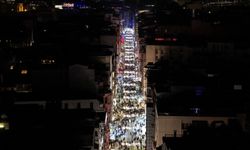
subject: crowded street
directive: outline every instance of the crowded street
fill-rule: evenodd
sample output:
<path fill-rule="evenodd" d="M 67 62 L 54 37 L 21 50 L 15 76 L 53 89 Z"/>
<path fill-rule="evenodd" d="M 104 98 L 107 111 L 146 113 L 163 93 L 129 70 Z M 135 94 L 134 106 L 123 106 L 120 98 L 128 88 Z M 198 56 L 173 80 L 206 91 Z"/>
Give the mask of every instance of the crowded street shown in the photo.
<path fill-rule="evenodd" d="M 145 142 L 146 138 L 145 134 L 146 130 L 146 124 L 145 101 L 143 96 L 141 76 L 140 65 L 138 57 L 139 49 L 136 35 L 134 14 L 130 12 L 124 12 L 121 24 L 119 45 L 116 69 L 115 84 L 113 90 L 112 118 L 110 125 L 110 149 L 119 150 L 140 150 L 145 149 Z"/>

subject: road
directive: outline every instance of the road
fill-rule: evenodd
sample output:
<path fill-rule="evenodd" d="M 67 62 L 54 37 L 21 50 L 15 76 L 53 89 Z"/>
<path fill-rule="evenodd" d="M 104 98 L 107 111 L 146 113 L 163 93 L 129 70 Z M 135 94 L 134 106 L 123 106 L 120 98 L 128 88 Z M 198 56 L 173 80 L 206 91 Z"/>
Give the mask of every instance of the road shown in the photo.
<path fill-rule="evenodd" d="M 136 35 L 135 24 L 135 19 L 133 11 L 124 11 L 122 15 L 120 33 L 119 47 L 116 68 L 115 80 L 115 84 L 113 90 L 112 117 L 110 125 L 110 149 L 119 150 L 140 150 L 145 149 L 146 131 L 146 107 L 144 98 L 142 90 L 142 74 L 140 70 L 140 65 L 138 57 L 139 52 L 138 43 Z"/>

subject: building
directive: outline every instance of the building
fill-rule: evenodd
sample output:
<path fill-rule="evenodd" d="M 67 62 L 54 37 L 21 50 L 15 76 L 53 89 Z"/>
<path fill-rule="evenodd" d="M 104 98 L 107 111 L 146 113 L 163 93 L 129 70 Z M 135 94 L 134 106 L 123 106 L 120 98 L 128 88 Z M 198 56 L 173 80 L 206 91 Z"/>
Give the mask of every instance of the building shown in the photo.
<path fill-rule="evenodd" d="M 152 63 L 154 64 L 162 59 L 168 60 L 173 59 L 177 59 L 184 62 L 188 60 L 186 59 L 191 55 L 192 51 L 192 49 L 186 46 L 178 45 L 146 45 L 146 54 L 145 52 L 146 57 L 145 64 Z"/>
<path fill-rule="evenodd" d="M 159 114 L 157 118 L 157 128 L 156 135 L 155 135 L 157 140 L 156 141 L 156 145 L 157 147 L 161 145 L 162 143 L 162 137 L 182 137 L 187 132 L 187 128 L 192 124 L 192 125 L 196 124 L 199 125 L 210 126 L 215 123 L 223 123 L 226 125 L 228 125 L 230 121 L 238 119 L 237 117 L 223 116 L 171 116 L 163 114 Z"/>

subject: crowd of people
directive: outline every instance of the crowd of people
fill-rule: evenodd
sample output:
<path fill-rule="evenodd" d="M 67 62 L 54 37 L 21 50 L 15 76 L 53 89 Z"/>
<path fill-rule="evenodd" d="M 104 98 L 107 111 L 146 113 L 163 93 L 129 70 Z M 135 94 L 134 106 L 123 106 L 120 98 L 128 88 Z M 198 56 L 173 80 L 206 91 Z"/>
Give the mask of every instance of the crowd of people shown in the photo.
<path fill-rule="evenodd" d="M 112 120 L 110 126 L 110 149 L 121 150 L 140 150 L 145 149 L 145 145 L 146 135 L 145 136 L 146 128 L 146 122 L 145 101 L 142 94 L 140 77 L 141 75 L 138 63 L 135 44 L 135 36 L 133 28 L 124 28 L 121 35 L 124 39 L 124 43 L 120 43 L 121 45 L 121 50 L 119 56 L 118 66 L 116 76 L 115 89 L 112 108 Z"/>

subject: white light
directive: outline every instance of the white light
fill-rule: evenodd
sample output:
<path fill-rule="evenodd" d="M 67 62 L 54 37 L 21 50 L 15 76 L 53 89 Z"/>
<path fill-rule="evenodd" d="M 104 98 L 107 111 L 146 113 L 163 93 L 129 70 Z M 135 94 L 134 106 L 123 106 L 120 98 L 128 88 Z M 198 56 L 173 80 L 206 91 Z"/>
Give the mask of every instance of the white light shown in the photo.
<path fill-rule="evenodd" d="M 14 69 L 14 65 L 11 65 L 10 68 L 10 70 L 13 70 Z"/>
<path fill-rule="evenodd" d="M 5 128 L 5 124 L 4 123 L 0 123 L 0 129 L 1 129 Z"/>
<path fill-rule="evenodd" d="M 55 5 L 55 8 L 58 9 L 63 9 L 63 6 L 61 5 Z"/>
<path fill-rule="evenodd" d="M 125 61 L 130 61 L 135 60 L 131 58 L 129 59 L 130 58 L 125 58 Z"/>
<path fill-rule="evenodd" d="M 144 95 L 137 91 L 142 88 L 140 83 L 141 81 L 139 77 L 141 76 L 138 64 L 138 59 L 136 59 L 136 54 L 137 49 L 135 49 L 136 42 L 135 41 L 135 36 L 133 28 L 126 28 L 121 30 L 122 35 L 125 40 L 124 44 L 120 42 L 121 51 L 119 59 L 118 58 L 119 62 L 115 79 L 118 82 L 115 82 L 114 95 L 112 109 L 112 113 L 110 127 L 110 135 L 111 143 L 117 141 L 121 144 L 115 143 L 111 144 L 110 149 L 124 149 L 125 144 L 129 148 L 133 148 L 129 146 L 142 146 L 145 147 L 145 140 L 146 120 Z M 142 143 L 136 140 L 132 141 L 130 140 L 135 138 L 142 140 Z M 117 71 L 121 69 L 120 66 L 125 66 L 121 71 Z M 113 144 L 118 146 L 113 147 Z M 127 124 L 123 124 L 124 121 Z M 138 132 L 139 128 L 141 130 Z M 140 111 L 133 111 L 138 110 Z"/>
<path fill-rule="evenodd" d="M 136 66 L 133 64 L 126 63 L 123 65 L 128 66 Z"/>

